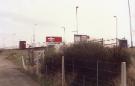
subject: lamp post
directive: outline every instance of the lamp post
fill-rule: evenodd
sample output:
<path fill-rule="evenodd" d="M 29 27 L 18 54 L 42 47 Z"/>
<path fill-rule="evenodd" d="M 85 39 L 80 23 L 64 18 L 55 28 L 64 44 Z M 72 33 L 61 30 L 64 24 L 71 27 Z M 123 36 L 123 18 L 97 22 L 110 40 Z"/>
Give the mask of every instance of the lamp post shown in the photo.
<path fill-rule="evenodd" d="M 37 25 L 38 24 L 34 24 L 35 27 L 33 29 L 33 47 L 35 47 L 35 39 L 36 41 L 35 32 L 35 28 Z"/>
<path fill-rule="evenodd" d="M 115 20 L 116 30 L 116 48 L 118 45 L 118 20 L 117 16 L 114 16 Z"/>
<path fill-rule="evenodd" d="M 64 34 L 63 39 L 64 37 L 63 41 L 65 45 L 65 31 L 66 29 L 63 25 L 62 27 L 64 31 Z"/>
<path fill-rule="evenodd" d="M 131 49 L 133 46 L 133 41 L 132 37 L 133 39 L 132 34 L 132 28 L 131 17 L 131 13 L 130 4 L 129 0 L 128 0 L 128 4 L 129 14 L 129 22 L 130 26 L 129 24 L 130 28 L 130 32 L 131 42 Z"/>
<path fill-rule="evenodd" d="M 80 7 L 76 6 L 76 31 L 78 35 L 78 8 Z"/>

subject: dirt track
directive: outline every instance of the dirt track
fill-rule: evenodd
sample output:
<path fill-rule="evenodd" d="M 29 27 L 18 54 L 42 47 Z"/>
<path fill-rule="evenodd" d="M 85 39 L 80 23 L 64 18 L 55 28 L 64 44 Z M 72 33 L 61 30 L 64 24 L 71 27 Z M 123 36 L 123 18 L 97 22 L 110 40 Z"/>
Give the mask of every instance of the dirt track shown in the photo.
<path fill-rule="evenodd" d="M 28 76 L 18 70 L 17 71 L 17 66 L 16 66 L 12 63 L 9 61 L 5 59 L 5 57 L 0 55 L 0 86 L 40 86 Z"/>

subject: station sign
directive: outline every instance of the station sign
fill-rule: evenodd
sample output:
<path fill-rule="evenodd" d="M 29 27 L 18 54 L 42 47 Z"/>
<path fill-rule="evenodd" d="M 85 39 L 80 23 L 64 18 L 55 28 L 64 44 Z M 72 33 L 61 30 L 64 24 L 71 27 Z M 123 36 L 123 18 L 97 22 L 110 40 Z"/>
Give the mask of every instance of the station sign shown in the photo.
<path fill-rule="evenodd" d="M 51 36 L 47 36 L 46 39 L 47 46 L 48 45 L 53 45 L 62 43 L 62 37 Z"/>

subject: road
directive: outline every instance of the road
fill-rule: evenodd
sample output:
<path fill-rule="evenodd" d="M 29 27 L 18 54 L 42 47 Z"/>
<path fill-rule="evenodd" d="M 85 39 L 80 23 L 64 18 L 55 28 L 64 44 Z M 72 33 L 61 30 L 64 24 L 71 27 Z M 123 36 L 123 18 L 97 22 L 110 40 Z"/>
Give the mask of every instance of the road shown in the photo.
<path fill-rule="evenodd" d="M 16 65 L 15 65 L 11 62 L 5 59 L 5 56 L 1 56 L 0 54 L 0 86 L 39 86 L 35 81 L 30 78 L 30 77 L 23 73 L 18 70 L 16 69 L 18 69 Z"/>

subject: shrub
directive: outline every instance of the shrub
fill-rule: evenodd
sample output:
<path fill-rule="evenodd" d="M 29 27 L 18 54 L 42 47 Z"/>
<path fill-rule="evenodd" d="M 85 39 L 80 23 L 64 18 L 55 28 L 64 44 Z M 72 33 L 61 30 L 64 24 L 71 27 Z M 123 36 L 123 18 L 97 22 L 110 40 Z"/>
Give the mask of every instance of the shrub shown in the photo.
<path fill-rule="evenodd" d="M 113 84 L 114 86 L 114 84 L 113 80 L 120 75 L 121 66 L 121 62 L 127 62 L 127 68 L 131 62 L 130 61 L 128 52 L 124 49 L 116 47 L 112 48 L 107 48 L 97 43 L 91 42 L 79 42 L 81 43 L 74 44 L 64 49 L 63 56 L 64 54 L 65 60 L 65 68 L 66 78 L 66 82 L 68 82 L 69 86 L 82 86 L 84 83 L 84 79 L 85 81 L 85 86 L 90 86 L 88 85 L 96 86 L 97 78 L 97 63 L 98 65 L 98 74 L 99 84 L 103 86 L 110 86 Z M 46 72 L 43 73 L 49 73 L 46 75 L 54 75 L 61 71 L 61 58 L 62 54 L 54 52 L 46 56 L 44 67 L 44 68 Z M 73 75 L 73 80 L 70 80 L 72 79 L 67 76 Z"/>

